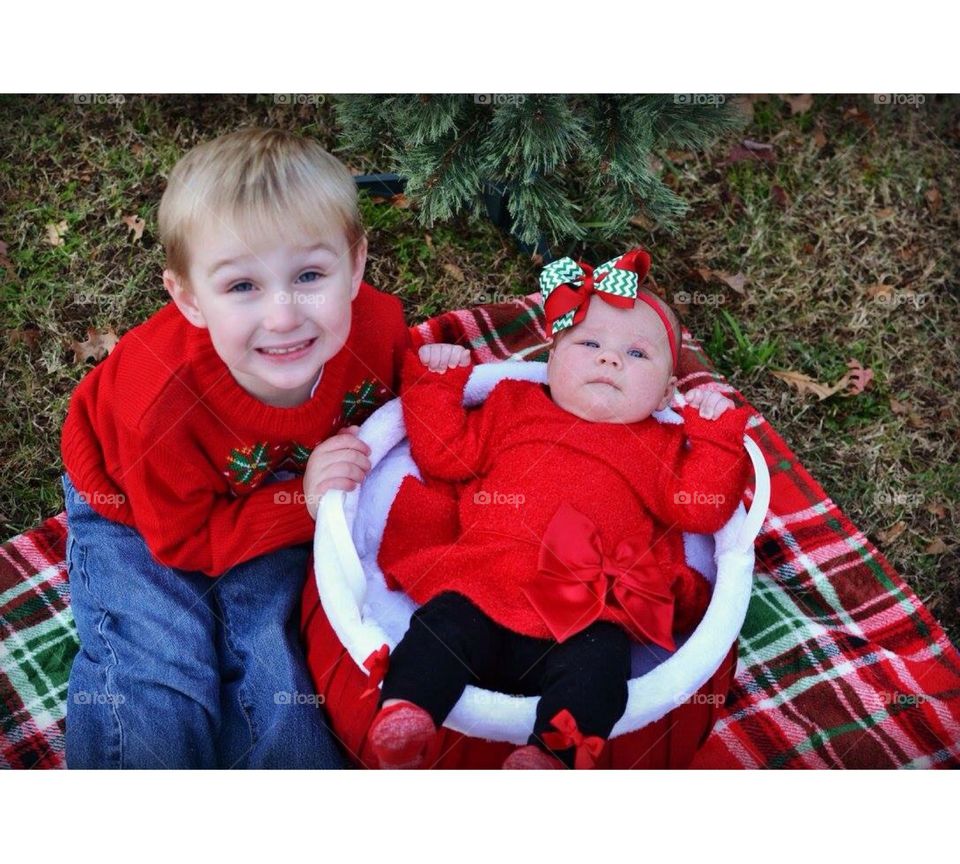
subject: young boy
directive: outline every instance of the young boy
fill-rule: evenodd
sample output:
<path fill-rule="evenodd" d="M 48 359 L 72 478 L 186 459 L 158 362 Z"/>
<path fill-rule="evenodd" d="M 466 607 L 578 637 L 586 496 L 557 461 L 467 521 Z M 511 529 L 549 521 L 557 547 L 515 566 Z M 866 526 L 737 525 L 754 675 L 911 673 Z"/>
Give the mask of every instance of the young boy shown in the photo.
<path fill-rule="evenodd" d="M 317 499 L 330 488 L 351 490 L 369 468 L 368 449 L 353 433 L 366 414 L 394 395 L 409 336 L 399 301 L 362 282 L 367 251 L 352 177 L 342 164 L 313 142 L 279 130 L 246 129 L 198 146 L 176 164 L 160 204 L 159 225 L 168 263 L 162 279 L 173 302 L 125 335 L 108 358 L 85 377 L 73 395 L 62 434 L 71 600 L 81 645 L 69 678 L 67 733 L 67 767 L 290 767 L 319 768 L 343 765 L 304 667 L 295 621 L 313 535 Z M 436 364 L 444 346 L 433 346 L 422 354 Z"/>

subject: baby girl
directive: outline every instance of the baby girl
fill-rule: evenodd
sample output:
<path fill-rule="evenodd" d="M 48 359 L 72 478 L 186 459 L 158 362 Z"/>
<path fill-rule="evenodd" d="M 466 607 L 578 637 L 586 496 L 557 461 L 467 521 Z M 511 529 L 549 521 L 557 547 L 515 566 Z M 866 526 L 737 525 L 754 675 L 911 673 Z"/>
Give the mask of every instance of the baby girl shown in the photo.
<path fill-rule="evenodd" d="M 688 633 L 701 619 L 710 598 L 710 584 L 684 561 L 682 531 L 714 533 L 732 516 L 744 492 L 750 468 L 742 440 L 750 409 L 735 409 L 728 399 L 699 391 L 683 410 L 683 425 L 658 422 L 652 415 L 670 405 L 675 388 L 681 329 L 674 311 L 642 286 L 651 259 L 639 248 L 594 270 L 565 258 L 545 268 L 541 282 L 551 346 L 546 384 L 502 379 L 479 408 L 465 409 L 461 399 L 470 368 L 424 352 L 408 356 L 403 371 L 402 404 L 412 455 L 428 482 L 406 477 L 391 509 L 378 560 L 390 586 L 402 589 L 421 605 L 391 656 L 369 741 L 382 767 L 419 767 L 437 730 L 470 682 L 503 692 L 540 696 L 532 736 L 505 760 L 505 769 L 591 766 L 626 706 L 631 640 L 674 648 L 673 633 Z"/>

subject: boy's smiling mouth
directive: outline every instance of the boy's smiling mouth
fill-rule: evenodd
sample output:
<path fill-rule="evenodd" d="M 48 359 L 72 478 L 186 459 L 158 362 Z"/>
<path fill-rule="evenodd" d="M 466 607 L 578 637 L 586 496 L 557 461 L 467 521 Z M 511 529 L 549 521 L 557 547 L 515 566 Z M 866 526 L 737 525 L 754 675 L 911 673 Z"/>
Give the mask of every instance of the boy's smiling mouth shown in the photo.
<path fill-rule="evenodd" d="M 306 352 L 316 341 L 316 337 L 293 343 L 287 343 L 283 345 L 257 347 L 257 352 L 268 357 L 285 358 L 291 358 L 300 356 Z"/>

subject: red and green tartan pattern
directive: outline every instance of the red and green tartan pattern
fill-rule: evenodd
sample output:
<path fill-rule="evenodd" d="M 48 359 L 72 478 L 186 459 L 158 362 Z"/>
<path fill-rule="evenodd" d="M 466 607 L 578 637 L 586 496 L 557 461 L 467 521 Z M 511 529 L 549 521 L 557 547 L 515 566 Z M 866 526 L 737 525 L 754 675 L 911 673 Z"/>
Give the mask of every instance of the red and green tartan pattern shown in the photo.
<path fill-rule="evenodd" d="M 759 416 L 749 430 L 766 456 L 772 483 L 770 511 L 758 538 L 754 590 L 739 643 L 740 661 L 734 685 L 718 712 L 715 727 L 692 765 L 696 768 L 817 768 L 960 767 L 960 655 L 922 603 L 872 544 L 836 507 L 767 422 Z M 0 767 L 63 767 L 67 672 L 77 647 L 69 603 L 64 560 L 65 519 L 63 513 L 2 546 L 0 563 Z M 414 329 L 414 344 L 441 341 L 467 345 L 475 363 L 494 362 L 521 352 L 529 359 L 546 359 L 546 337 L 538 293 L 516 301 L 445 313 Z M 711 367 L 700 346 L 684 334 L 681 390 L 704 384 L 741 399 Z"/>
<path fill-rule="evenodd" d="M 245 494 L 257 488 L 269 477 L 282 470 L 288 470 L 298 473 L 303 473 L 312 449 L 295 442 L 272 445 L 268 442 L 261 442 L 247 446 L 233 449 L 227 458 L 227 468 L 223 473 L 226 477 L 234 494 Z"/>

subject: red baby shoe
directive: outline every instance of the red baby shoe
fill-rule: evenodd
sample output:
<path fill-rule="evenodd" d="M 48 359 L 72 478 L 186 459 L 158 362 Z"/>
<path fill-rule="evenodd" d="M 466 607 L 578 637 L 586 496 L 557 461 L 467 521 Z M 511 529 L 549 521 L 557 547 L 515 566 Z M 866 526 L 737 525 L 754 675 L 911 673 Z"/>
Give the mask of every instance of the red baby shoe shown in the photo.
<path fill-rule="evenodd" d="M 424 709 L 410 702 L 402 701 L 381 709 L 374 719 L 368 733 L 368 740 L 381 769 L 411 769 L 421 767 L 426 749 L 433 739 L 437 730 L 432 718 Z"/>
<path fill-rule="evenodd" d="M 518 748 L 509 755 L 502 765 L 502 769 L 531 769 L 535 770 L 550 769 L 563 769 L 568 767 L 556 757 L 534 745 L 527 745 Z"/>

